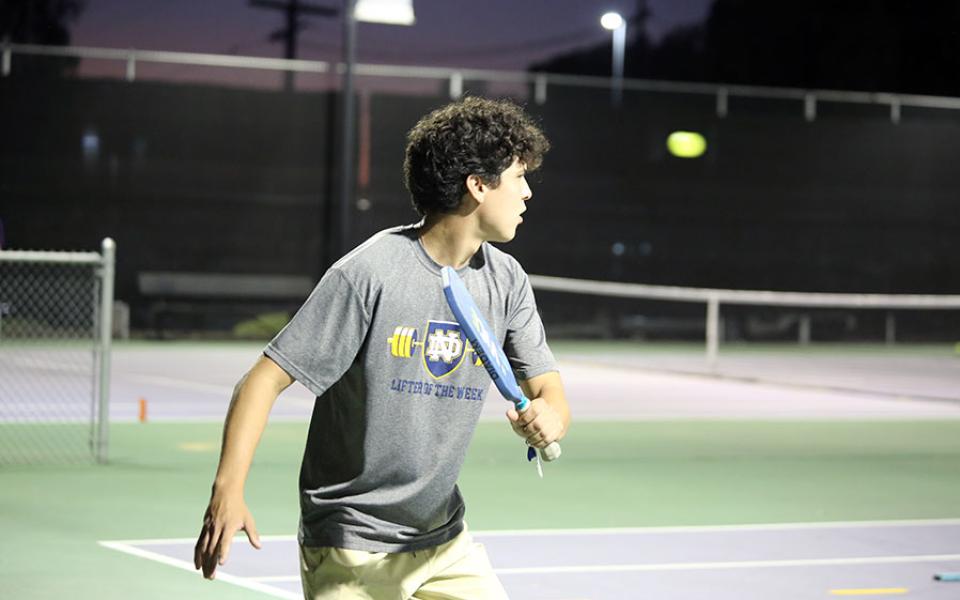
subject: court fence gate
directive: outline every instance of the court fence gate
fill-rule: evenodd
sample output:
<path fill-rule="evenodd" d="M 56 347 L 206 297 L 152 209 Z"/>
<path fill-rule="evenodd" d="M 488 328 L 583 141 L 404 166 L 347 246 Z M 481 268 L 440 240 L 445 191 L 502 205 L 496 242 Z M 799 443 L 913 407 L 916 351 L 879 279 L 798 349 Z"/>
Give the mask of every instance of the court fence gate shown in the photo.
<path fill-rule="evenodd" d="M 114 294 L 115 244 L 111 238 L 102 240 L 100 252 L 79 252 L 0 250 L 0 465 L 23 464 L 54 464 L 107 461 L 109 444 L 110 364 Z"/>

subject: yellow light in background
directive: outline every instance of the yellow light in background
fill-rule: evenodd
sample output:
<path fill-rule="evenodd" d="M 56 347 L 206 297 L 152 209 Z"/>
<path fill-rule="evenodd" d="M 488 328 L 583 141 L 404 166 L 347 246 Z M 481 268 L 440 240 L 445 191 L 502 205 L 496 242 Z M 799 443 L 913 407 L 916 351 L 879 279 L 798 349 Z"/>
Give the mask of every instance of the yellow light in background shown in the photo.
<path fill-rule="evenodd" d="M 684 158 L 696 158 L 704 154 L 707 148 L 707 144 L 705 138 L 700 133 L 685 131 L 675 131 L 668 136 L 667 141 L 667 147 L 671 154 L 677 157 Z"/>

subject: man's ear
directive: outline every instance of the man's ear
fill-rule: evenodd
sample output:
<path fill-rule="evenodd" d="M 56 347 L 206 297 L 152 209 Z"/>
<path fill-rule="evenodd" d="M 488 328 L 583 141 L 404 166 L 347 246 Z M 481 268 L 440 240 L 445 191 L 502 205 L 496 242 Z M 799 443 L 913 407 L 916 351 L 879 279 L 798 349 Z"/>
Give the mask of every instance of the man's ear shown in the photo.
<path fill-rule="evenodd" d="M 466 180 L 466 186 L 468 194 L 472 196 L 478 203 L 482 203 L 484 199 L 485 193 L 488 188 L 483 182 L 481 178 L 477 175 L 469 175 Z"/>

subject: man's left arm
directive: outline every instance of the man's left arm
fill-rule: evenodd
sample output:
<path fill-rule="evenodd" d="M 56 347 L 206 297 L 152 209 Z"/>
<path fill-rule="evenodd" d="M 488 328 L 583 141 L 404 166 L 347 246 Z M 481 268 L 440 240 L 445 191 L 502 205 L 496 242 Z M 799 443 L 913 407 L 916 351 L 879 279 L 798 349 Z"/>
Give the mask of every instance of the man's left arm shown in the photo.
<path fill-rule="evenodd" d="M 507 412 L 507 416 L 515 433 L 526 440 L 531 446 L 542 448 L 564 437 L 570 424 L 570 413 L 562 381 L 558 372 L 552 371 L 519 382 L 524 393 L 531 402 L 527 409 L 521 415 L 512 407 Z"/>

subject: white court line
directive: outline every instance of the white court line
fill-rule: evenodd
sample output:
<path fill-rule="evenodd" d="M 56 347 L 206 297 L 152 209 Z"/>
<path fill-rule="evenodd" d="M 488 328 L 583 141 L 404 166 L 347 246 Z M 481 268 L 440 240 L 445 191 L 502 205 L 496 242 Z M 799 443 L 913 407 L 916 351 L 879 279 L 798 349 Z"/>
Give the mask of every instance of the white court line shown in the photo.
<path fill-rule="evenodd" d="M 250 577 L 250 580 L 262 583 L 288 583 L 301 580 L 298 574 L 293 576 L 272 576 Z"/>
<path fill-rule="evenodd" d="M 210 394 L 229 399 L 235 391 L 234 386 L 207 383 L 184 379 L 163 376 L 142 374 L 132 374 L 125 376 L 126 382 L 146 384 L 181 390 Z M 316 398 L 305 388 L 286 390 L 279 400 L 288 408 L 295 407 L 307 409 L 312 409 Z M 185 422 L 201 422 L 206 420 L 223 421 L 223 414 L 213 417 L 174 417 L 155 419 Z M 271 421 L 276 421 L 279 417 L 271 417 Z M 301 415 L 296 419 L 303 419 Z M 170 406 L 169 402 L 164 406 Z"/>
<path fill-rule="evenodd" d="M 180 389 L 231 396 L 234 391 L 234 386 L 221 385 L 211 384 L 161 376 L 140 374 L 126 375 L 125 379 L 137 383 L 145 383 Z"/>
<path fill-rule="evenodd" d="M 843 409 L 843 412 L 831 413 L 819 412 L 815 409 L 807 410 L 778 409 L 774 412 L 759 412 L 755 410 L 721 411 L 714 412 L 698 408 L 686 411 L 638 413 L 634 412 L 614 412 L 591 415 L 581 415 L 577 412 L 577 423 L 603 423 L 618 422 L 641 423 L 674 422 L 678 421 L 691 422 L 701 421 L 716 422 L 798 422 L 831 423 L 856 421 L 876 423 L 912 421 L 953 421 L 960 420 L 960 411 L 946 412 L 929 412 L 908 414 L 902 411 L 889 411 L 885 412 L 869 409 L 854 411 Z M 491 415 L 481 415 L 481 421 L 492 421 L 503 418 L 501 414 Z"/>
<path fill-rule="evenodd" d="M 236 388 L 232 385 L 214 384 L 191 380 L 157 375 L 141 374 L 136 373 L 123 376 L 127 382 L 150 384 L 179 389 L 224 395 L 231 398 Z M 295 388 L 288 388 L 282 396 L 286 401 L 295 400 L 309 400 L 311 406 L 316 397 L 300 385 Z"/>
<path fill-rule="evenodd" d="M 960 398 L 953 396 L 932 395 L 923 393 L 904 393 L 875 388 L 866 388 L 842 384 L 821 384 L 787 379 L 767 378 L 760 375 L 747 375 L 730 372 L 677 368 L 665 365 L 647 364 L 612 364 L 584 358 L 560 360 L 579 368 L 613 370 L 632 373 L 639 371 L 645 374 L 655 376 L 673 376 L 697 379 L 754 385 L 767 388 L 789 388 L 816 392 L 839 393 L 871 397 L 875 399 L 883 398 L 901 401 L 920 400 L 951 403 L 955 404 Z"/>
<path fill-rule="evenodd" d="M 767 568 L 916 563 L 960 560 L 960 554 L 914 555 L 754 561 L 736 561 L 603 565 L 581 565 L 494 569 L 498 575 L 641 572 Z M 850 528 L 915 527 L 960 526 L 960 519 L 930 519 L 926 520 L 903 520 L 756 524 L 707 526 L 604 528 L 471 531 L 481 537 L 521 537 L 567 535 L 616 535 L 670 533 L 799 530 Z M 190 571 L 195 571 L 194 564 L 135 546 L 194 544 L 197 538 L 158 538 L 126 540 L 100 541 L 100 545 L 129 554 Z M 217 579 L 279 598 L 299 599 L 302 595 L 271 587 L 271 583 L 290 583 L 299 581 L 299 575 L 288 576 L 241 577 L 218 572 Z M 259 539 L 264 542 L 296 542 L 297 535 L 264 535 Z M 237 537 L 243 539 L 246 535 L 238 532 Z"/>
<path fill-rule="evenodd" d="M 112 544 L 145 546 L 154 545 L 172 545 L 189 543 L 191 545 L 196 543 L 197 537 L 189 538 L 165 538 L 143 539 L 113 540 L 108 540 L 100 541 L 97 543 L 108 545 Z M 259 540 L 266 542 L 270 542 L 277 541 L 281 542 L 298 540 L 296 535 L 260 535 Z M 238 532 L 235 536 L 235 540 L 246 540 L 246 533 Z"/>
<path fill-rule="evenodd" d="M 512 537 L 563 535 L 618 535 L 648 533 L 722 532 L 735 531 L 762 531 L 855 528 L 898 527 L 908 526 L 919 527 L 960 526 L 960 518 L 950 519 L 857 521 L 751 524 L 696 526 L 666 526 L 611 528 L 532 529 L 516 530 L 470 530 L 472 535 Z M 169 538 L 114 540 L 98 542 L 102 544 L 153 545 L 195 543 L 197 538 Z M 260 535 L 261 541 L 297 541 L 297 535 Z M 238 533 L 236 537 L 242 539 L 246 534 Z"/>
<path fill-rule="evenodd" d="M 596 573 L 671 571 L 688 570 L 712 570 L 825 566 L 850 565 L 891 564 L 953 561 L 960 560 L 960 553 L 946 555 L 919 555 L 839 558 L 833 559 L 808 559 L 753 561 L 687 562 L 675 563 L 655 563 L 608 565 L 581 565 L 519 568 L 497 568 L 493 571 L 500 575 Z M 290 582 L 299 581 L 299 576 L 270 576 L 268 577 L 254 577 L 249 579 L 258 582 Z"/>
<path fill-rule="evenodd" d="M 898 527 L 907 526 L 921 527 L 928 526 L 934 527 L 960 525 L 960 519 L 928 519 L 924 520 L 903 520 L 816 522 L 754 524 L 694 526 L 667 526 L 612 528 L 538 529 L 471 531 L 475 534 L 485 536 L 499 536 L 514 537 L 552 535 L 619 535 L 624 534 L 710 532 L 800 530 L 856 528 Z"/>
<path fill-rule="evenodd" d="M 692 570 L 711 570 L 757 568 L 781 568 L 788 567 L 911 563 L 951 561 L 960 560 L 960 554 L 951 554 L 947 555 L 921 555 L 866 557 L 855 557 L 831 559 L 807 559 L 760 561 L 741 561 L 686 563 L 636 564 L 613 565 L 542 567 L 494 569 L 496 573 L 505 575 L 520 574 L 592 573 Z"/>
<path fill-rule="evenodd" d="M 921 555 L 866 557 L 855 557 L 831 559 L 807 559 L 760 561 L 739 561 L 688 563 L 635 564 L 613 565 L 542 567 L 494 569 L 496 573 L 505 575 L 520 574 L 592 573 L 692 570 L 711 570 L 757 568 L 781 568 L 788 567 L 909 563 L 951 561 L 960 560 L 960 554 L 948 555 Z"/>
<path fill-rule="evenodd" d="M 185 425 L 208 424 L 223 424 L 225 419 L 225 413 L 217 416 L 199 416 L 193 417 L 171 416 L 156 416 L 150 413 L 148 417 L 148 422 L 153 423 L 161 423 L 165 425 L 178 424 Z M 305 417 L 297 415 L 272 415 L 268 418 L 270 423 L 298 423 L 306 425 Z M 140 422 L 138 416 L 122 416 L 116 417 L 111 414 L 110 421 L 112 423 L 132 424 Z M 136 403 L 131 402 L 125 404 L 130 407 L 136 407 Z M 114 407 L 123 405 L 125 403 L 114 403 Z M 89 422 L 89 417 L 86 417 L 86 422 Z"/>
<path fill-rule="evenodd" d="M 111 549 L 142 558 L 153 560 L 171 566 L 193 572 L 197 571 L 192 563 L 128 545 L 120 542 L 100 541 L 100 545 Z M 271 596 L 288 600 L 298 600 L 302 599 L 302 594 L 290 592 L 269 586 L 250 578 L 240 577 L 218 572 L 215 579 L 248 589 L 261 592 Z"/>
<path fill-rule="evenodd" d="M 54 362 L 48 357 L 36 357 L 17 355 L 5 357 L 5 362 L 20 368 L 59 373 L 66 373 L 80 375 L 88 375 L 94 372 L 94 366 L 91 360 L 88 365 L 86 359 L 82 359 L 84 362 L 80 364 L 65 364 Z M 60 352 L 72 352 L 85 353 L 87 348 L 73 348 Z M 46 352 L 52 349 L 46 349 L 42 352 Z"/>

